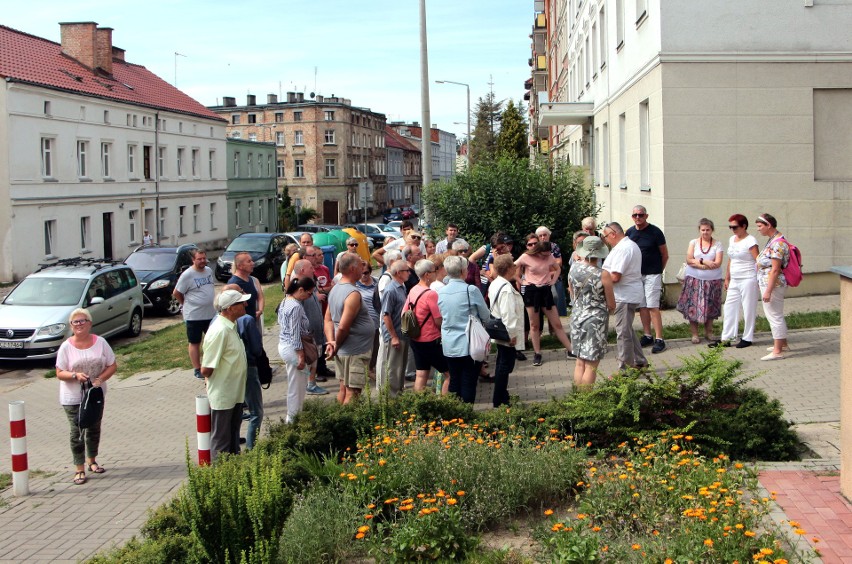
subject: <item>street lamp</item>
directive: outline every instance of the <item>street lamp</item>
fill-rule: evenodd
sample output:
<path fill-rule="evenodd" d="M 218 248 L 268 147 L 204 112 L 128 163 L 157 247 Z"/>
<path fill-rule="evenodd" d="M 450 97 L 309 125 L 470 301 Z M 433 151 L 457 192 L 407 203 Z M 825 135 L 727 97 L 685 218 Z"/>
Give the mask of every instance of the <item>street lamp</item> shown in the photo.
<path fill-rule="evenodd" d="M 446 80 L 437 80 L 434 82 L 441 84 L 452 84 L 466 87 L 467 94 L 467 145 L 466 160 L 468 171 L 470 168 L 470 154 L 471 150 L 470 143 L 471 138 L 470 117 L 471 112 L 470 107 L 470 88 L 468 84 L 464 83 Z"/>

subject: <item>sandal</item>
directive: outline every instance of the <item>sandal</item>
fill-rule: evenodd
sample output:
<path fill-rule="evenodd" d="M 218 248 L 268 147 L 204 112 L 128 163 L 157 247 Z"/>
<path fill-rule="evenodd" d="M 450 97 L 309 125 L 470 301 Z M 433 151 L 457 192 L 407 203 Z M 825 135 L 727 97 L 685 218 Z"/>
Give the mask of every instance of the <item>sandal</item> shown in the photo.
<path fill-rule="evenodd" d="M 74 484 L 78 485 L 82 485 L 86 483 L 87 479 L 85 473 L 86 472 L 81 471 L 80 472 L 76 472 L 73 481 Z"/>
<path fill-rule="evenodd" d="M 699 344 L 700 342 L 700 338 L 696 335 L 697 336 L 692 336 L 691 341 L 694 344 Z"/>
<path fill-rule="evenodd" d="M 106 469 L 102 467 L 96 462 L 93 462 L 88 465 L 89 469 L 92 473 L 99 474 L 106 472 Z"/>

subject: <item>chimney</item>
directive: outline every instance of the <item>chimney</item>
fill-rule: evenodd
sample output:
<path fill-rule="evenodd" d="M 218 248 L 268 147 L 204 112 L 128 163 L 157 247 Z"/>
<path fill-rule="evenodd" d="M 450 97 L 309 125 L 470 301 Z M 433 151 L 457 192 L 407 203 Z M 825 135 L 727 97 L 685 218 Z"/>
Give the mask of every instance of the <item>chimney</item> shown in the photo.
<path fill-rule="evenodd" d="M 303 92 L 300 92 L 296 93 L 296 102 L 300 102 L 298 103 L 304 102 L 304 94 Z"/>
<path fill-rule="evenodd" d="M 113 51 L 112 44 L 112 34 L 113 28 L 105 27 L 96 29 L 96 51 L 95 58 L 96 68 L 100 69 L 108 75 L 112 75 L 112 55 Z"/>
<path fill-rule="evenodd" d="M 296 93 L 294 92 L 288 92 L 286 93 L 287 97 L 287 102 L 290 103 L 295 103 L 296 101 Z"/>
<path fill-rule="evenodd" d="M 247 106 L 255 106 L 256 104 L 256 96 L 254 95 L 248 94 L 247 97 Z"/>
<path fill-rule="evenodd" d="M 112 48 L 112 55 L 113 59 L 116 59 L 121 61 L 125 61 L 125 50 L 114 46 Z"/>
<path fill-rule="evenodd" d="M 324 101 L 324 97 L 321 95 L 317 94 L 316 97 L 316 102 L 319 103 L 323 103 Z"/>
<path fill-rule="evenodd" d="M 97 67 L 96 62 L 96 34 L 97 22 L 60 22 L 61 44 L 62 53 L 76 60 L 83 65 L 93 70 Z"/>
<path fill-rule="evenodd" d="M 267 104 L 277 104 L 277 95 L 275 94 L 268 94 L 267 97 Z"/>
<path fill-rule="evenodd" d="M 236 101 L 235 97 L 223 97 L 223 106 L 228 107 L 236 107 Z"/>

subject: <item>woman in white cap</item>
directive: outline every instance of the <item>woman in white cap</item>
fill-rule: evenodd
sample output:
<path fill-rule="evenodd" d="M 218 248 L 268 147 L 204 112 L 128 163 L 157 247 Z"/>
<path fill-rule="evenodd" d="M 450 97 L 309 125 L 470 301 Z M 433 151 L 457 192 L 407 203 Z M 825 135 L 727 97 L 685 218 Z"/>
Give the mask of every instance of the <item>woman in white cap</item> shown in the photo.
<path fill-rule="evenodd" d="M 615 302 L 612 280 L 609 273 L 601 268 L 600 264 L 608 253 L 608 249 L 600 237 L 590 236 L 584 239 L 581 247 L 576 250 L 577 254 L 585 260 L 573 263 L 569 272 L 568 279 L 573 295 L 573 305 L 571 321 L 571 338 L 573 350 L 577 357 L 574 374 L 574 389 L 590 388 L 594 383 L 596 378 L 596 370 L 607 349 L 607 335 L 609 314 L 615 311 Z"/>

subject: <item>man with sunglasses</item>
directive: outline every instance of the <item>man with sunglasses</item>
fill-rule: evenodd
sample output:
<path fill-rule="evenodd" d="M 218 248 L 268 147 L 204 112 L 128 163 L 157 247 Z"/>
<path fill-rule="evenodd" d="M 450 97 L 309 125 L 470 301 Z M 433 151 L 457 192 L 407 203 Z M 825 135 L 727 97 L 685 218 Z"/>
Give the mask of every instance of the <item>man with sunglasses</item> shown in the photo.
<path fill-rule="evenodd" d="M 644 206 L 635 205 L 631 214 L 635 225 L 627 230 L 626 236 L 636 243 L 641 251 L 642 257 L 641 271 L 644 294 L 643 299 L 639 307 L 639 311 L 644 333 L 640 340 L 641 346 L 645 347 L 653 345 L 651 352 L 655 354 L 666 350 L 666 344 L 663 339 L 662 320 L 660 309 L 660 301 L 662 286 L 662 274 L 668 261 L 669 255 L 667 249 L 665 236 L 659 228 L 647 222 L 648 213 Z M 651 336 L 651 328 L 652 324 L 656 336 Z"/>
<path fill-rule="evenodd" d="M 383 247 L 375 251 L 371 256 L 381 265 L 385 265 L 384 254 L 390 251 L 401 251 L 405 246 L 413 244 L 420 246 L 421 253 L 425 256 L 426 250 L 423 240 L 423 233 L 410 229 L 403 232 L 403 237 L 394 241 Z"/>

